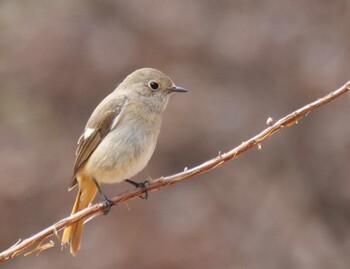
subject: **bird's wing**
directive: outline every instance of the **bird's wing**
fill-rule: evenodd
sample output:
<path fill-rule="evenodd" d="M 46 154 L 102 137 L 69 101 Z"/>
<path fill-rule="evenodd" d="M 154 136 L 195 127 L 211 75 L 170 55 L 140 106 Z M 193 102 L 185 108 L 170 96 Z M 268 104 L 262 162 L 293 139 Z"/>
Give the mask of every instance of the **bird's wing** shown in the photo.
<path fill-rule="evenodd" d="M 74 169 L 73 180 L 70 186 L 71 189 L 77 184 L 76 175 L 79 170 L 85 163 L 94 151 L 99 144 L 109 132 L 110 130 L 115 128 L 118 123 L 123 112 L 123 108 L 126 106 L 127 100 L 126 96 L 121 96 L 102 103 L 101 102 L 101 107 L 99 107 L 94 111 L 89 120 L 82 135 L 79 137 L 76 153 L 76 157 L 74 165 Z"/>

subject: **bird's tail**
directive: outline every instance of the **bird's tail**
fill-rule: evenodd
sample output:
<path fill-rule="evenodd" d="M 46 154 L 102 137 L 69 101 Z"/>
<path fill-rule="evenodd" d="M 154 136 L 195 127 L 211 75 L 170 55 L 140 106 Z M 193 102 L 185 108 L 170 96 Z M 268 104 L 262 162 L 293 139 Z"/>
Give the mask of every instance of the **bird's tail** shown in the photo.
<path fill-rule="evenodd" d="M 98 189 L 97 188 L 94 181 L 88 178 L 78 178 L 79 186 L 79 190 L 72 210 L 71 215 L 85 208 L 92 202 L 96 195 Z M 80 248 L 80 244 L 82 236 L 83 230 L 83 224 L 84 220 L 79 220 L 78 222 L 74 223 L 66 228 L 65 229 L 61 241 L 62 245 L 66 244 L 70 244 L 70 251 L 73 256 L 77 256 L 76 255 Z"/>

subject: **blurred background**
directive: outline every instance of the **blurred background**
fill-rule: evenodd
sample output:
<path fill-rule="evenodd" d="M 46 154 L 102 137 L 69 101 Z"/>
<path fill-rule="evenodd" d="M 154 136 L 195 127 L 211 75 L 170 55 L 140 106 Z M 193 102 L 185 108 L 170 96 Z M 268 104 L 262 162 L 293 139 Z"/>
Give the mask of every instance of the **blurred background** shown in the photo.
<path fill-rule="evenodd" d="M 0 4 L 0 251 L 69 215 L 77 191 L 68 192 L 77 141 L 93 109 L 127 74 L 141 67 L 155 67 L 169 75 L 175 83 L 190 90 L 188 94 L 173 96 L 165 115 L 158 145 L 148 167 L 133 179 L 137 181 L 169 175 L 200 163 L 238 145 L 266 127 L 266 119 L 270 116 L 277 119 L 341 86 L 350 79 L 350 1 L 321 1 L 249 1 L 245 0 L 225 1 L 163 1 L 157 0 L 135 1 L 103 1 L 89 0 L 31 1 L 3 0 Z M 59 243 L 39 256 L 17 257 L 0 268 L 219 268 L 350 268 L 350 100 L 348 95 L 308 115 L 293 128 L 286 128 L 262 144 L 262 151 L 256 148 L 218 169 L 153 193 L 147 201 L 137 199 L 113 208 L 108 217 L 100 217 L 86 225 L 81 252 L 73 259 L 67 248 L 62 251 Z M 128 183 L 102 187 L 110 197 L 133 187 Z"/>

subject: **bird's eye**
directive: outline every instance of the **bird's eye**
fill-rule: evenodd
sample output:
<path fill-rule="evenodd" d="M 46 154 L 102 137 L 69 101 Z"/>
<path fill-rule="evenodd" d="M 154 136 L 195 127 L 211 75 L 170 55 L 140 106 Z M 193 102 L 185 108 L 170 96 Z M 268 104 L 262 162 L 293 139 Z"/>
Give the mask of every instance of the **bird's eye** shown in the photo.
<path fill-rule="evenodd" d="M 150 82 L 149 85 L 153 91 L 154 91 L 158 90 L 159 86 L 160 85 L 156 82 Z"/>

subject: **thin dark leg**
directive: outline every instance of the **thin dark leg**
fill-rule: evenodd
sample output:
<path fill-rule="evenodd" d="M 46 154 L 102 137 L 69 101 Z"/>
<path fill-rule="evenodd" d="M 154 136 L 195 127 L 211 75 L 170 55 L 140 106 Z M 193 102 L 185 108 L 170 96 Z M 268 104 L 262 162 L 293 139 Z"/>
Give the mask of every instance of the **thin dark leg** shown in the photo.
<path fill-rule="evenodd" d="M 140 183 L 132 181 L 128 179 L 124 181 L 126 181 L 126 182 L 131 184 L 137 188 L 141 188 L 144 192 L 144 196 L 140 196 L 141 198 L 142 199 L 147 200 L 148 198 L 147 184 L 148 185 L 151 183 L 147 180 L 145 181 Z"/>
<path fill-rule="evenodd" d="M 104 210 L 103 214 L 106 215 L 108 214 L 110 210 L 112 205 L 114 205 L 114 202 L 111 200 L 103 193 L 101 188 L 97 181 L 94 178 L 93 180 L 94 182 L 98 190 L 98 191 L 100 194 L 103 201 L 104 206 Z"/>

